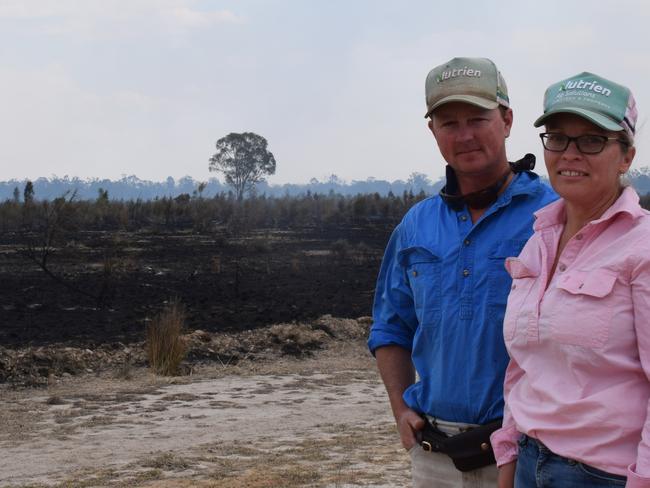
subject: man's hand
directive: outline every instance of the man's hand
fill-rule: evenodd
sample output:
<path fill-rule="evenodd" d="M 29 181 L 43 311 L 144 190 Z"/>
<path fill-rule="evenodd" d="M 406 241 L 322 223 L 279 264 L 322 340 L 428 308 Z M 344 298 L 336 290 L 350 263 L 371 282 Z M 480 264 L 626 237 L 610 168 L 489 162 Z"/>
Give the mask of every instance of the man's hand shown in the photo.
<path fill-rule="evenodd" d="M 514 482 L 516 466 L 516 460 L 507 464 L 501 466 L 498 470 L 498 488 L 514 488 Z"/>
<path fill-rule="evenodd" d="M 396 418 L 398 430 L 403 447 L 408 450 L 414 446 L 417 442 L 416 432 L 420 430 L 424 427 L 424 419 L 416 412 L 410 409 L 406 409 Z"/>

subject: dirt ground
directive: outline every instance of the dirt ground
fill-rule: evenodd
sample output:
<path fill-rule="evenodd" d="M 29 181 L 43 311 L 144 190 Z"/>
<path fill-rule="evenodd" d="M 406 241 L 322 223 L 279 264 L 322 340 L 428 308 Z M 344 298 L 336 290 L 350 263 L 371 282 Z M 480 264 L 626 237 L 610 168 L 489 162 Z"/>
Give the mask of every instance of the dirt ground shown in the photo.
<path fill-rule="evenodd" d="M 294 323 L 262 333 L 257 344 L 248 336 L 202 336 L 193 351 L 209 349 L 218 355 L 211 360 L 191 361 L 184 376 L 156 377 L 137 361 L 93 369 L 74 375 L 56 370 L 50 371 L 45 387 L 29 388 L 12 383 L 0 384 L 0 487 L 213 487 L 399 487 L 408 485 L 409 469 L 407 454 L 401 449 L 380 378 L 364 343 L 368 320 L 350 321 L 327 318 L 305 328 L 301 336 Z M 227 356 L 220 347 L 247 342 L 247 355 Z M 300 345 L 305 349 L 296 355 Z"/>

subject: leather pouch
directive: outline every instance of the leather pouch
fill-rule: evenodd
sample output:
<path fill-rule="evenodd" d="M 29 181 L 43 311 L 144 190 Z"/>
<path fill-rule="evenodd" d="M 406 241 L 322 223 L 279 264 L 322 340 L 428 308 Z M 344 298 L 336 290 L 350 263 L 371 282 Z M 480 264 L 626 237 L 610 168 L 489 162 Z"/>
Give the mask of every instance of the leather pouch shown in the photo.
<path fill-rule="evenodd" d="M 456 468 L 460 471 L 470 471 L 496 463 L 493 450 L 490 441 L 490 435 L 502 426 L 502 419 L 477 427 L 453 436 L 449 436 L 433 426 L 427 420 L 422 431 L 420 443 L 424 450 L 445 453 L 451 458 Z"/>

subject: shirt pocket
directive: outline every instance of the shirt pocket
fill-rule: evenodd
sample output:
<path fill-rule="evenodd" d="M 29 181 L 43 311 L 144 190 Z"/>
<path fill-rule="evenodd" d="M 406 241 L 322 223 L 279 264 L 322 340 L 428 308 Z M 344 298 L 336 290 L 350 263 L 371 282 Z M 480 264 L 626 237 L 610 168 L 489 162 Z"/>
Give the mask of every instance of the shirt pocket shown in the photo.
<path fill-rule="evenodd" d="M 488 274 L 487 307 L 489 320 L 493 323 L 497 323 L 500 327 L 503 322 L 506 304 L 512 281 L 504 265 L 506 258 L 519 255 L 527 240 L 513 239 L 505 239 L 495 244 L 489 253 Z"/>
<path fill-rule="evenodd" d="M 530 315 L 536 308 L 537 300 L 533 292 L 538 284 L 539 272 L 530 268 L 522 261 L 518 258 L 508 258 L 505 263 L 505 267 L 512 279 L 512 283 L 508 297 L 506 310 L 504 320 L 504 338 L 506 342 L 512 341 L 516 334 L 518 322 L 526 324 Z"/>
<path fill-rule="evenodd" d="M 612 316 L 613 289 L 617 278 L 617 273 L 606 270 L 599 270 L 585 271 L 575 270 L 567 273 L 558 279 L 556 284 L 557 304 L 551 316 L 550 334 L 555 341 L 565 344 L 595 348 L 603 347 L 608 340 Z"/>
<path fill-rule="evenodd" d="M 412 293 L 416 314 L 419 324 L 423 327 L 435 326 L 439 323 L 441 315 L 441 259 L 426 248 L 422 247 L 413 247 L 402 250 L 398 255 L 398 261 L 405 270 Z"/>

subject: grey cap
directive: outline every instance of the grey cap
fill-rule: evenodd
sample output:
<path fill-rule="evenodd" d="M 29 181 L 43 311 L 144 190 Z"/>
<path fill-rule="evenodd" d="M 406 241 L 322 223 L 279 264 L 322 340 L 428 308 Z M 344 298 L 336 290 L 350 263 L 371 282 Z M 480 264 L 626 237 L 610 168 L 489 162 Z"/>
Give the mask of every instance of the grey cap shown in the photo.
<path fill-rule="evenodd" d="M 451 102 L 463 102 L 487 109 L 493 109 L 500 105 L 509 107 L 509 102 L 506 83 L 496 66 L 490 59 L 484 58 L 454 58 L 448 62 L 434 68 L 428 73 L 425 84 L 425 90 L 427 110 L 425 117 L 429 117 L 434 110 L 441 105 Z"/>

